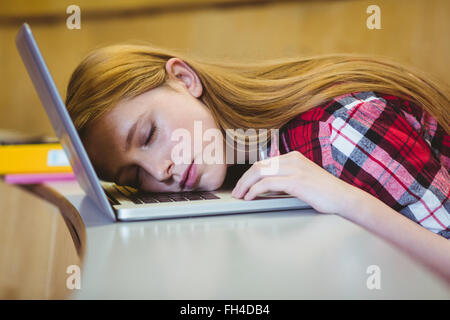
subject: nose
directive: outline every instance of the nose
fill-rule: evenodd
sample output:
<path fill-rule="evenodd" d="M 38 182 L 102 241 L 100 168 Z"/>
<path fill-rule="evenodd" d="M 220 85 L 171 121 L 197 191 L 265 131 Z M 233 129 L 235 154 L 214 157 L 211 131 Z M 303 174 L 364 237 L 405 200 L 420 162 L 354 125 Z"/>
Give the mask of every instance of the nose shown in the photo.
<path fill-rule="evenodd" d="M 159 181 L 165 181 L 171 178 L 173 174 L 173 170 L 174 164 L 171 160 L 159 160 L 159 161 L 155 159 L 154 161 L 144 161 L 140 165 L 146 172 L 150 174 L 156 179 Z"/>

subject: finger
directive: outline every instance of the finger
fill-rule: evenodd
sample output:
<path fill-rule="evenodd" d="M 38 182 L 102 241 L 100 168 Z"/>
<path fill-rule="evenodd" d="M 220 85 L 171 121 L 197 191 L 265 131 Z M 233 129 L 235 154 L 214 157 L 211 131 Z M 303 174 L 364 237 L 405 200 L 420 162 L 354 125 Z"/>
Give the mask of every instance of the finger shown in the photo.
<path fill-rule="evenodd" d="M 285 176 L 274 176 L 272 177 L 266 177 L 260 180 L 249 188 L 248 192 L 244 195 L 244 200 L 252 200 L 259 194 L 270 192 L 286 192 L 288 184 L 290 183 L 289 178 Z"/>
<path fill-rule="evenodd" d="M 241 177 L 233 190 L 232 195 L 239 198 L 247 191 L 250 186 L 254 184 L 263 177 L 268 175 L 283 174 L 279 168 L 279 157 L 274 157 L 266 160 L 255 162 Z M 278 170 L 267 170 L 274 167 Z"/>
<path fill-rule="evenodd" d="M 232 197 L 240 198 L 247 192 L 250 187 L 262 178 L 266 176 L 286 176 L 294 174 L 298 169 L 298 164 L 303 160 L 297 156 L 299 153 L 295 151 L 254 163 L 240 178 L 232 192 Z"/>

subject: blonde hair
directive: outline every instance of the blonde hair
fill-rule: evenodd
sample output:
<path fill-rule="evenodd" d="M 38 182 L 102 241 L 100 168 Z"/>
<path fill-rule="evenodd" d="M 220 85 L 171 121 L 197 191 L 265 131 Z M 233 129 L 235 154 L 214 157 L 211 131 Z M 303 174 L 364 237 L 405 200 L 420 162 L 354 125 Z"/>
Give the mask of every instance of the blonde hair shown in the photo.
<path fill-rule="evenodd" d="M 164 84 L 167 78 L 165 64 L 171 57 L 177 57 L 183 60 L 196 72 L 203 86 L 203 92 L 200 99 L 209 109 L 221 130 L 240 128 L 245 129 L 280 128 L 297 115 L 325 102 L 341 95 L 354 92 L 367 91 L 394 95 L 408 100 L 418 105 L 435 117 L 443 128 L 449 133 L 450 94 L 448 86 L 437 82 L 419 71 L 408 69 L 385 58 L 348 54 L 333 54 L 309 57 L 272 60 L 262 62 L 242 63 L 208 60 L 150 45 L 127 45 L 111 46 L 95 50 L 84 59 L 73 73 L 68 85 L 66 104 L 75 125 L 81 136 L 88 127 L 106 112 L 115 106 L 119 100 L 133 97 Z"/>

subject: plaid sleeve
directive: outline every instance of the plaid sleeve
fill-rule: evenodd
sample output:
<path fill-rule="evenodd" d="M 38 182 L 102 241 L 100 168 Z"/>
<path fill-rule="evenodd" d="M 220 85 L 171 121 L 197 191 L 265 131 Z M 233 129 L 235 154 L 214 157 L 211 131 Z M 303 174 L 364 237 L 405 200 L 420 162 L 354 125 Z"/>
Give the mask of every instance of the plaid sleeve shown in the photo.
<path fill-rule="evenodd" d="M 372 92 L 362 92 L 347 95 L 334 99 L 334 103 L 326 109 L 332 110 L 332 116 L 320 123 L 323 131 L 329 129 L 328 142 L 325 135 L 321 138 L 322 158 L 323 167 L 333 168 L 330 172 L 347 182 L 360 188 L 375 196 L 395 210 L 428 229 L 450 239 L 450 205 L 449 201 L 450 177 L 447 169 L 444 164 L 448 159 L 449 136 L 444 132 L 436 130 L 436 122 L 429 116 L 418 115 L 415 122 L 405 116 L 405 110 L 398 107 L 387 98 Z M 419 126 L 428 125 L 425 134 L 421 135 L 422 130 L 417 130 Z"/>
<path fill-rule="evenodd" d="M 447 134 L 441 125 L 437 122 L 435 118 L 413 103 L 391 95 L 379 95 L 390 105 L 404 116 L 405 120 L 410 124 L 415 131 L 422 135 L 425 140 L 430 146 L 432 151 L 435 156 L 448 172 L 450 171 L 450 135 Z"/>

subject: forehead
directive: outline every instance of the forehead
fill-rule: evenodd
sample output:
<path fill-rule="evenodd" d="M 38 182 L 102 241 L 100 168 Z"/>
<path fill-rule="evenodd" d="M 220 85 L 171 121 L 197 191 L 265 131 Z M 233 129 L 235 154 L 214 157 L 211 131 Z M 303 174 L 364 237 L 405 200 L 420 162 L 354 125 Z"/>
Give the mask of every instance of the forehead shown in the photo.
<path fill-rule="evenodd" d="M 103 116 L 104 120 L 111 123 L 121 122 L 128 118 L 140 115 L 143 111 L 156 110 L 163 111 L 169 105 L 177 99 L 177 94 L 167 86 L 162 85 L 153 89 L 152 89 L 132 98 L 125 99 L 121 100 Z"/>

